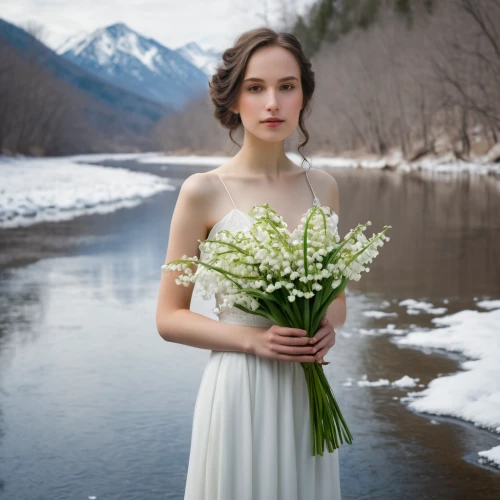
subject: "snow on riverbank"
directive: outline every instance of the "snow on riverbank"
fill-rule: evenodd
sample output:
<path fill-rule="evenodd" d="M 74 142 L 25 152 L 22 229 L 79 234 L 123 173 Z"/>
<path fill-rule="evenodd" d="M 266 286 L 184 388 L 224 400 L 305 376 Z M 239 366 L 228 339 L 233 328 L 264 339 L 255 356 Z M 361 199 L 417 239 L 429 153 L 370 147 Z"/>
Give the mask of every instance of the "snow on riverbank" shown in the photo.
<path fill-rule="evenodd" d="M 388 167 L 397 171 L 405 172 L 420 171 L 430 173 L 454 175 L 466 172 L 471 174 L 500 176 L 500 164 L 493 161 L 494 156 L 488 155 L 467 161 L 458 160 L 451 155 L 443 155 L 439 157 L 424 158 L 410 163 L 405 160 L 400 153 L 395 152 L 382 157 L 368 156 L 361 156 L 352 158 L 339 156 L 335 157 L 311 156 L 307 157 L 313 168 L 353 168 L 380 169 Z M 96 163 L 104 161 L 123 161 L 134 160 L 142 164 L 179 165 L 194 165 L 211 169 L 226 163 L 232 156 L 226 155 L 219 156 L 189 155 L 171 155 L 160 152 L 145 152 L 143 153 L 113 153 L 73 155 L 64 158 L 72 162 L 81 162 Z M 308 165 L 296 151 L 287 151 L 286 154 L 289 159 L 298 165 L 304 165 L 307 169 Z"/>
<path fill-rule="evenodd" d="M 500 176 L 500 164 L 490 161 L 487 156 L 466 162 L 456 159 L 450 155 L 433 158 L 428 158 L 409 163 L 396 153 L 382 158 L 362 157 L 357 158 L 312 156 L 307 158 L 314 168 L 356 168 L 379 169 L 389 167 L 399 171 L 408 172 L 418 170 L 441 174 L 452 174 L 466 172 L 472 174 L 486 175 L 491 174 Z M 137 158 L 140 163 L 149 164 L 180 164 L 197 165 L 215 168 L 228 161 L 230 157 L 226 156 L 168 155 L 150 153 L 147 157 Z M 289 159 L 298 165 L 302 164 L 303 158 L 296 152 L 289 151 L 285 152 Z M 304 165 L 307 169 L 308 164 L 304 161 Z"/>
<path fill-rule="evenodd" d="M 125 169 L 79 164 L 67 157 L 38 159 L 22 157 L 10 157 L 0 156 L 0 228 L 10 228 L 35 224 L 40 222 L 69 220 L 82 215 L 111 212 L 120 208 L 137 206 L 146 198 L 162 191 L 175 189 L 168 180 L 151 174 L 132 172 Z"/>
<path fill-rule="evenodd" d="M 357 381 L 357 385 L 360 387 L 370 387 L 391 386 L 400 388 L 413 387 L 417 386 L 417 382 L 421 379 L 419 378 L 413 378 L 406 375 L 398 380 L 391 382 L 387 379 L 380 379 L 376 381 L 368 381 L 368 377 L 366 374 L 362 376 L 362 380 Z M 353 380 L 350 376 L 343 385 L 348 387 L 352 385 Z M 419 384 L 419 386 L 423 386 L 423 384 Z"/>
<path fill-rule="evenodd" d="M 150 157 L 156 157 L 163 153 L 157 152 L 142 152 L 140 153 L 119 153 L 85 154 L 65 156 L 66 159 L 71 161 L 78 162 L 87 162 L 91 163 L 108 160 L 119 161 L 119 160 L 123 161 L 132 160 L 144 159 Z"/>
<path fill-rule="evenodd" d="M 470 174 L 485 175 L 493 174 L 500 177 L 500 164 L 491 162 L 484 158 L 468 161 L 464 161 L 458 160 L 452 157 L 440 157 L 418 160 L 410 163 L 401 158 L 395 156 L 374 159 L 366 158 L 344 158 L 340 157 L 328 158 L 312 158 L 312 165 L 321 168 L 329 167 L 340 168 L 366 168 L 379 169 L 389 167 L 400 171 L 409 172 L 419 170 L 439 174 L 457 174 L 466 172 Z"/>
<path fill-rule="evenodd" d="M 159 154 L 157 157 L 153 156 L 139 159 L 138 161 L 143 164 L 165 164 L 188 165 L 197 165 L 211 168 L 215 168 L 228 161 L 231 157 L 227 156 L 204 156 L 190 155 L 180 156 Z"/>
<path fill-rule="evenodd" d="M 433 323 L 443 327 L 426 331 L 414 331 L 403 337 L 397 339 L 398 344 L 418 347 L 442 349 L 463 354 L 469 359 L 461 363 L 462 371 L 435 379 L 422 391 L 409 393 L 407 398 L 401 398 L 414 410 L 433 414 L 450 416 L 473 422 L 476 426 L 500 433 L 500 308 L 491 308 L 500 306 L 499 301 L 481 301 L 476 304 L 488 312 L 465 310 L 446 316 L 432 319 Z M 495 463 L 500 466 L 500 445 L 489 450 L 480 452 L 480 456 Z"/>
<path fill-rule="evenodd" d="M 431 381 L 427 387 L 420 391 L 406 393 L 406 397 L 401 397 L 400 401 L 415 411 L 436 415 L 448 416 L 472 422 L 475 426 L 485 428 L 500 435 L 500 300 L 480 300 L 475 303 L 482 310 L 463 310 L 454 314 L 432 318 L 430 321 L 438 327 L 424 330 L 413 324 L 406 328 L 398 328 L 389 322 L 385 327 L 368 329 L 364 328 L 356 328 L 360 335 L 378 336 L 385 334 L 393 335 L 394 344 L 421 349 L 424 353 L 429 354 L 434 350 L 441 350 L 461 354 L 464 358 L 460 366 L 461 370 L 446 376 L 441 376 Z M 363 375 L 362 379 L 357 381 L 357 385 L 364 388 L 377 387 L 397 388 L 426 387 L 416 378 L 406 375 L 396 381 L 381 378 L 377 380 L 369 381 L 367 375 Z M 435 307 L 430 303 L 407 299 L 399 302 L 398 306 L 407 307 L 407 314 L 420 313 L 430 315 L 442 314 L 448 310 L 443 307 Z M 478 463 L 500 465 L 500 445 L 488 450 L 478 452 Z M 383 310 L 367 310 L 362 315 L 379 320 L 388 316 L 388 322 L 392 318 Z M 350 378 L 342 384 L 347 387 L 354 387 L 354 379 Z M 380 305 L 380 309 L 386 309 L 390 304 L 386 300 Z M 443 303 L 448 304 L 448 300 L 444 298 Z"/>

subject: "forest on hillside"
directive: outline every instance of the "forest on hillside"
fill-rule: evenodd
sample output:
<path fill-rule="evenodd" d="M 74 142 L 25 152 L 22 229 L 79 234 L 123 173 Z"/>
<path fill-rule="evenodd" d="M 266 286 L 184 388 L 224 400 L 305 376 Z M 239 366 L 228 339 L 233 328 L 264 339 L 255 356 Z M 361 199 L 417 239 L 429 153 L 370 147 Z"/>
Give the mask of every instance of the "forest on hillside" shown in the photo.
<path fill-rule="evenodd" d="M 486 154 L 500 139 L 500 0 L 356 0 L 344 1 L 320 0 L 311 7 L 306 16 L 296 18 L 288 28 L 298 36 L 312 61 L 317 81 L 311 116 L 305 122 L 311 139 L 302 151 L 307 154 L 337 155 L 342 154 L 367 154 L 384 155 L 393 150 L 400 151 L 406 159 L 413 160 L 428 154 L 453 153 L 457 159 Z M 208 99 L 193 102 L 185 112 L 163 120 L 157 127 L 165 151 L 237 152 L 238 147 L 228 139 L 228 131 L 219 126 L 214 127 L 213 104 Z M 286 140 L 285 149 L 295 151 L 304 137 L 297 132 Z M 234 134 L 238 144 L 242 143 L 242 134 Z M 278 2 L 282 7 L 288 2 Z"/>
<path fill-rule="evenodd" d="M 44 42 L 48 33 L 44 26 L 36 22 L 28 22 L 18 27 L 0 19 L 0 154 L 20 154 L 30 156 L 55 156 L 84 153 L 150 151 L 158 148 L 152 132 L 156 121 L 165 114 L 164 108 L 159 104 L 115 86 L 58 56 Z"/>
<path fill-rule="evenodd" d="M 17 153 L 37 156 L 64 154 L 69 144 L 69 152 L 82 136 L 83 144 L 88 147 L 93 140 L 90 128 L 85 127 L 85 122 L 78 108 L 78 102 L 71 98 L 67 85 L 57 79 L 38 62 L 34 56 L 28 55 L 27 59 L 22 58 L 16 50 L 0 38 L 0 153 Z"/>
<path fill-rule="evenodd" d="M 397 149 L 410 161 L 428 154 L 454 153 L 455 157 L 464 159 L 487 153 L 500 140 L 500 0 L 316 0 L 303 15 L 298 15 L 295 0 L 264 0 L 252 5 L 262 25 L 296 34 L 312 61 L 316 79 L 311 115 L 305 121 L 310 138 L 302 153 L 327 156 L 368 154 L 383 155 Z M 208 95 L 190 102 L 181 112 L 167 114 L 149 126 L 139 116 L 135 134 L 120 128 L 126 120 L 134 120 L 133 114 L 117 114 L 94 102 L 88 104 L 85 95 L 55 77 L 34 59 L 20 59 L 15 50 L 0 40 L 0 154 L 53 155 L 92 152 L 162 151 L 179 154 L 234 154 L 238 149 L 213 116 L 213 106 Z M 295 152 L 304 139 L 297 129 L 285 142 L 285 150 Z M 96 129 L 94 123 L 103 116 L 110 133 Z M 30 31 L 36 39 L 42 39 L 35 26 Z M 243 137 L 240 129 L 234 136 L 240 145 Z M 233 8 L 248 9 L 235 3 Z"/>

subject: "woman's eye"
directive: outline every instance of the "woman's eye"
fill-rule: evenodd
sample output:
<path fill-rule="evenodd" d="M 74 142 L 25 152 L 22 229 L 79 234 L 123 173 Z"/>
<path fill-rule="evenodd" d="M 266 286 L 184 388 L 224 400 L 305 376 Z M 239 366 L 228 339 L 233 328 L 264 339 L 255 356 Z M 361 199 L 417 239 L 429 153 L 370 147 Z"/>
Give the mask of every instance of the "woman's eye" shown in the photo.
<path fill-rule="evenodd" d="M 292 85 L 288 84 L 281 86 L 284 87 L 289 87 L 291 88 L 287 90 L 292 90 L 294 87 Z M 259 86 L 255 85 L 251 87 L 247 90 L 252 91 L 252 89 L 257 88 L 262 88 Z"/>

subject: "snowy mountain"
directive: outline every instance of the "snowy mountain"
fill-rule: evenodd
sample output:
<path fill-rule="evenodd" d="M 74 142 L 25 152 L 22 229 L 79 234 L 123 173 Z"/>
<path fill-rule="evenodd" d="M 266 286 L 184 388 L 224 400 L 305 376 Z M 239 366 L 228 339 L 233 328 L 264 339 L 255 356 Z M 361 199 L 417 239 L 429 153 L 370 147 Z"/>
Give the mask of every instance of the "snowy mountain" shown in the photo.
<path fill-rule="evenodd" d="M 191 42 L 176 49 L 176 52 L 204 72 L 209 78 L 215 72 L 216 66 L 221 59 L 221 54 L 217 51 L 213 49 L 204 50 L 195 42 Z"/>
<path fill-rule="evenodd" d="M 131 29 L 123 23 L 117 23 L 90 33 L 73 37 L 57 49 L 57 53 L 65 58 L 121 87 L 147 98 L 170 106 L 175 109 L 181 109 L 185 103 L 198 94 L 208 91 L 208 75 L 191 61 L 201 61 L 209 66 L 209 55 L 203 60 L 201 50 L 181 48 L 189 56 L 189 60 L 176 51 L 169 49 L 152 39 L 144 37 Z"/>
<path fill-rule="evenodd" d="M 152 146 L 150 139 L 150 130 L 158 120 L 173 111 L 172 107 L 161 104 L 115 84 L 59 55 L 21 28 L 0 18 L 0 50 L 5 50 L 5 57 L 9 54 L 9 64 L 15 66 L 28 63 L 30 68 L 34 61 L 63 83 L 67 98 L 71 98 L 80 111 L 75 113 L 76 119 L 81 119 L 83 124 L 88 124 L 96 133 L 106 138 L 108 148 L 115 144 L 125 143 L 150 151 Z M 14 51 L 7 52 L 10 48 Z"/>

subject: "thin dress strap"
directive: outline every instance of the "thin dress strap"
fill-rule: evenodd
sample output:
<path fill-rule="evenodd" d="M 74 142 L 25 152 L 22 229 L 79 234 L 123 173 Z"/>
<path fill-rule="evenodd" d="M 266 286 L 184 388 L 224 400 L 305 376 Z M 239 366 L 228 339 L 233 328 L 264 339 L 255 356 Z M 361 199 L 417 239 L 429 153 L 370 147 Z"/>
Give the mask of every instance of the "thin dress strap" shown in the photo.
<path fill-rule="evenodd" d="M 216 172 L 216 174 L 219 178 L 224 186 L 228 194 L 235 209 L 237 209 L 237 208 L 229 191 L 224 182 L 223 182 L 221 177 Z"/>
<path fill-rule="evenodd" d="M 316 197 L 315 193 L 311 184 L 308 177 L 307 172 L 306 170 L 305 172 L 307 181 L 308 181 L 310 187 L 314 197 L 313 204 L 313 205 L 320 206 L 320 202 L 319 198 Z"/>

